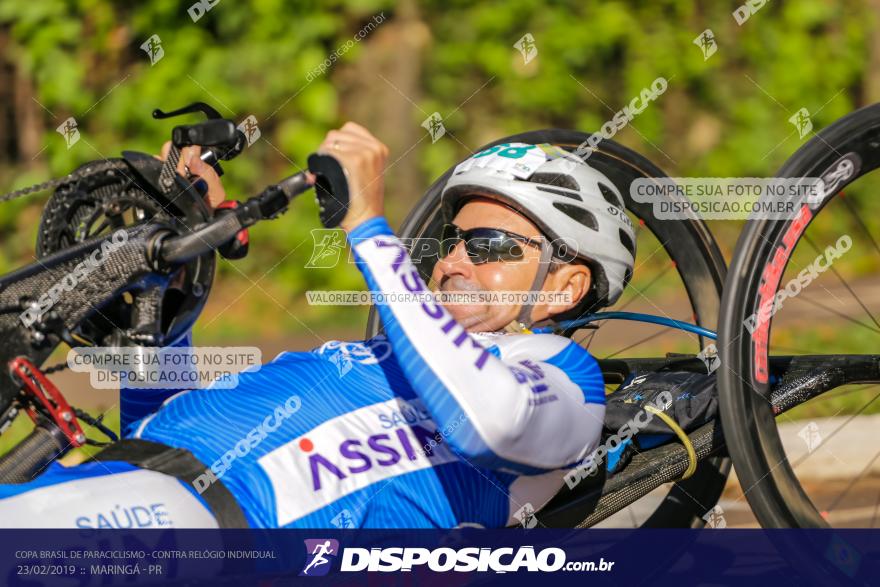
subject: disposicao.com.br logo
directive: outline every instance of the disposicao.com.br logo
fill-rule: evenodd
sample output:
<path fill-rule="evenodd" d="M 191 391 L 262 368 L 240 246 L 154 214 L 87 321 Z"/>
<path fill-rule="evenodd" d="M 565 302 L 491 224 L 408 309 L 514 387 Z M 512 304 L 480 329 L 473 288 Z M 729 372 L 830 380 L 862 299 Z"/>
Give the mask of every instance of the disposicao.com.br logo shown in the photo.
<path fill-rule="evenodd" d="M 431 549 L 419 547 L 399 547 L 371 548 L 349 547 L 343 549 L 339 572 L 410 572 L 415 567 L 423 566 L 434 572 L 488 572 L 503 573 L 523 571 L 536 572 L 577 571 L 610 571 L 615 563 L 611 561 L 567 561 L 564 549 L 553 547 L 537 550 L 532 546 L 526 545 L 515 548 L 511 547 L 490 548 L 486 547 L 468 547 L 458 548 L 442 547 Z M 338 542 L 330 539 L 305 540 L 308 555 L 306 564 L 299 576 L 314 576 L 325 575 L 329 572 L 332 560 L 328 557 L 335 558 L 338 552 Z"/>
<path fill-rule="evenodd" d="M 307 554 L 306 563 L 299 576 L 322 576 L 327 575 L 331 567 L 332 561 L 338 555 L 339 549 L 339 544 L 337 540 L 333 539 L 304 539 Z"/>

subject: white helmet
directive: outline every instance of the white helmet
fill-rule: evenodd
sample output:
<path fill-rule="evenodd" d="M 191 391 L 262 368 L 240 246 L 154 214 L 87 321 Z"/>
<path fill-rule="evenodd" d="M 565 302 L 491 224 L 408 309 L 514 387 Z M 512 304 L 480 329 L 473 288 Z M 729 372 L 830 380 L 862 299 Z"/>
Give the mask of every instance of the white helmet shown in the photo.
<path fill-rule="evenodd" d="M 636 247 L 635 230 L 626 213 L 620 192 L 608 178 L 576 156 L 559 147 L 549 144 L 506 143 L 492 147 L 474 155 L 457 166 L 441 194 L 441 205 L 446 218 L 450 220 L 465 201 L 478 195 L 503 202 L 527 217 L 552 241 L 567 243 L 591 268 L 593 276 L 590 294 L 586 297 L 593 308 L 611 305 L 618 299 L 632 276 Z"/>

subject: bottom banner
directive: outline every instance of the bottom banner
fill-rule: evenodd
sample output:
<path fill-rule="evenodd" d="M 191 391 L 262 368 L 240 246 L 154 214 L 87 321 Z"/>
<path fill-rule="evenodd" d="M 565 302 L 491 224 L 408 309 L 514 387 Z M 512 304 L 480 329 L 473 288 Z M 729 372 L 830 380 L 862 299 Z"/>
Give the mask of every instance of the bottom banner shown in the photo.
<path fill-rule="evenodd" d="M 490 585 L 532 585 L 546 576 L 556 585 L 643 584 L 736 584 L 757 579 L 762 584 L 872 584 L 880 574 L 880 532 L 867 530 L 552 530 L 535 528 L 526 530 L 463 529 L 444 531 L 410 530 L 130 530 L 0 530 L 0 583 L 10 586 L 61 585 L 65 586 L 174 584 L 303 585 Z"/>

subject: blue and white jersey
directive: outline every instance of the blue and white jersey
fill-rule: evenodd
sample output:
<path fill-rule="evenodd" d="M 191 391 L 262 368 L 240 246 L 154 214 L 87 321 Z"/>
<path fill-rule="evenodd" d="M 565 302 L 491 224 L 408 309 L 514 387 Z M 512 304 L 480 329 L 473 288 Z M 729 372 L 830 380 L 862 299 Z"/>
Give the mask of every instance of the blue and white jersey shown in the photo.
<path fill-rule="evenodd" d="M 129 428 L 129 436 L 187 449 L 209 467 L 237 499 L 252 526 L 304 528 L 333 527 L 453 527 L 464 524 L 497 527 L 518 522 L 514 514 L 527 505 L 537 511 L 563 486 L 565 470 L 597 448 L 604 415 L 604 383 L 598 364 L 580 345 L 556 335 L 467 333 L 440 304 L 400 301 L 387 295 L 388 304 L 378 306 L 386 335 L 359 342 L 329 342 L 309 352 L 283 353 L 259 369 L 240 374 L 237 388 L 184 391 L 166 400 L 160 409 Z M 383 218 L 363 223 L 348 236 L 370 289 L 388 294 L 428 291 L 408 255 Z M 0 520 L 13 500 L 31 516 L 41 516 L 38 502 L 28 503 L 27 493 L 78 482 L 77 469 L 54 466 L 31 486 L 0 486 Z M 178 500 L 200 500 L 197 488 L 185 487 Z M 169 525 L 192 525 L 192 517 L 178 520 L 167 514 Z"/>

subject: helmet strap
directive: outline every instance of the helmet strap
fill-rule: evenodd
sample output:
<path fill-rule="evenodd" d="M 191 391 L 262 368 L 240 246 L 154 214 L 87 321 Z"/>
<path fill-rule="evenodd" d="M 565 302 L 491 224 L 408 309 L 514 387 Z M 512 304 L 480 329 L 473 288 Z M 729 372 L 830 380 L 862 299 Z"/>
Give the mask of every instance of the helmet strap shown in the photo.
<path fill-rule="evenodd" d="M 553 253 L 551 245 L 544 240 L 540 240 L 541 250 L 539 264 L 537 272 L 533 282 L 530 288 L 530 292 L 536 292 L 541 290 L 544 282 L 548 274 Z M 528 330 L 532 324 L 531 315 L 534 303 L 527 303 L 522 305 L 519 313 L 515 321 L 519 323 L 519 330 Z"/>

